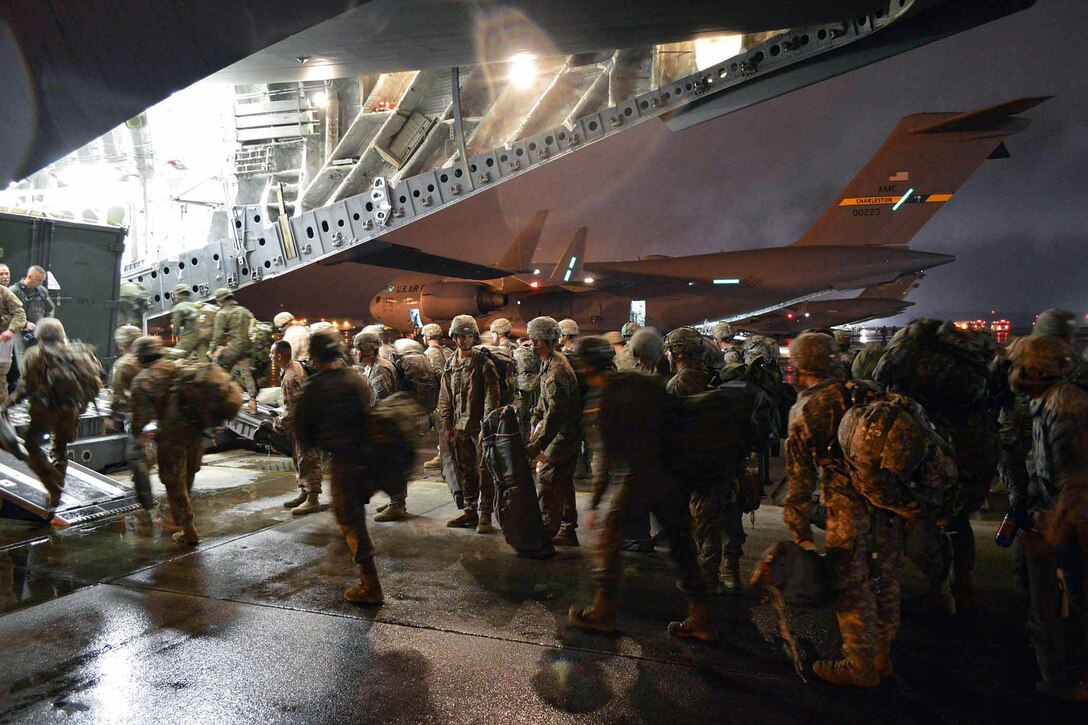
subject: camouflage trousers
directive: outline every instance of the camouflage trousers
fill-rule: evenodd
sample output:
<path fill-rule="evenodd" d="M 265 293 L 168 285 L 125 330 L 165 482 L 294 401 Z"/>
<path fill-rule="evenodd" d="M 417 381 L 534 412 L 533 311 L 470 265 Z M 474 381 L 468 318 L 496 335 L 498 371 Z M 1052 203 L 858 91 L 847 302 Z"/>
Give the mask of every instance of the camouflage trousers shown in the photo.
<path fill-rule="evenodd" d="M 539 498 L 546 536 L 548 540 L 554 537 L 562 527 L 577 529 L 577 513 L 574 484 L 574 475 L 578 454 L 575 450 L 571 455 L 555 455 L 545 460 L 538 471 Z"/>
<path fill-rule="evenodd" d="M 45 403 L 34 398 L 29 406 L 30 422 L 24 437 L 24 443 L 28 456 L 27 464 L 41 481 L 48 491 L 63 489 L 68 464 L 67 447 L 78 435 L 79 410 L 74 408 L 47 407 Z M 41 447 L 41 442 L 47 434 L 52 436 L 52 447 L 48 458 Z"/>
<path fill-rule="evenodd" d="M 708 583 L 715 584 L 719 578 L 722 559 L 739 559 L 743 552 L 743 545 L 746 538 L 742 523 L 742 514 L 734 492 L 725 487 L 707 492 L 695 492 L 691 494 L 690 505 L 692 520 L 692 535 L 698 554 L 699 567 Z"/>
<path fill-rule="evenodd" d="M 323 473 L 321 452 L 317 450 L 303 451 L 296 441 L 293 452 L 293 463 L 296 470 L 296 478 L 298 486 L 306 493 L 320 494 L 322 490 L 322 483 Z"/>
<path fill-rule="evenodd" d="M 889 650 L 898 630 L 900 621 L 900 587 L 896 571 L 902 560 L 902 537 L 899 519 L 891 513 L 874 509 L 862 499 L 828 492 L 826 499 L 828 513 L 826 541 L 828 558 L 834 572 L 836 589 L 835 610 L 843 642 L 843 656 L 849 659 L 874 657 L 878 652 Z"/>
<path fill-rule="evenodd" d="M 216 360 L 217 364 L 224 368 L 233 377 L 236 373 L 241 377 L 245 390 L 249 395 L 251 399 L 255 399 L 259 391 L 253 375 L 253 362 L 249 353 L 235 353 L 228 349 L 221 352 Z"/>
<path fill-rule="evenodd" d="M 681 589 L 691 598 L 700 598 L 706 595 L 706 584 L 697 564 L 697 556 L 691 533 L 691 518 L 686 494 L 660 469 L 642 465 L 638 473 L 631 473 L 615 495 L 596 544 L 595 577 L 602 592 L 613 597 L 617 594 L 622 577 L 621 554 L 626 532 L 630 527 L 628 517 L 648 511 L 654 515 L 668 540 L 670 556 L 677 570 Z"/>
<path fill-rule="evenodd" d="M 176 436 L 162 437 L 157 440 L 157 453 L 159 478 L 166 490 L 172 518 L 175 525 L 185 528 L 193 524 L 193 514 L 190 496 L 196 474 L 201 468 L 203 449 L 203 438 L 197 434 L 186 436 Z"/>
<path fill-rule="evenodd" d="M 330 468 L 330 483 L 333 513 L 351 552 L 354 563 L 361 566 L 373 560 L 374 546 L 366 526 L 366 504 L 371 488 L 365 465 L 352 462 L 346 462 L 334 456 Z"/>
<path fill-rule="evenodd" d="M 453 442 L 450 446 L 450 452 L 454 460 L 464 499 L 464 511 L 477 511 L 481 514 L 490 515 L 494 509 L 495 492 L 493 478 L 485 471 L 481 472 L 480 459 L 477 446 L 478 432 L 472 432 L 455 430 Z"/>

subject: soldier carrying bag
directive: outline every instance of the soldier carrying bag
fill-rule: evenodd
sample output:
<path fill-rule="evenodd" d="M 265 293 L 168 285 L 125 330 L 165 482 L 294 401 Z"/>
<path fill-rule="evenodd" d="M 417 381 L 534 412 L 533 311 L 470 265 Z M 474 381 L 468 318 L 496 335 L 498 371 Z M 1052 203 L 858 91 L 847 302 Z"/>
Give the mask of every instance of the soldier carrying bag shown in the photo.
<path fill-rule="evenodd" d="M 223 368 L 213 363 L 196 363 L 180 367 L 171 387 L 172 417 L 201 430 L 219 427 L 236 416 L 242 405 L 241 389 Z"/>
<path fill-rule="evenodd" d="M 46 369 L 47 402 L 53 407 L 76 407 L 81 411 L 90 403 L 96 400 L 102 387 L 101 366 L 95 354 L 92 346 L 77 341 L 59 345 L 40 345 L 40 353 L 43 357 Z"/>

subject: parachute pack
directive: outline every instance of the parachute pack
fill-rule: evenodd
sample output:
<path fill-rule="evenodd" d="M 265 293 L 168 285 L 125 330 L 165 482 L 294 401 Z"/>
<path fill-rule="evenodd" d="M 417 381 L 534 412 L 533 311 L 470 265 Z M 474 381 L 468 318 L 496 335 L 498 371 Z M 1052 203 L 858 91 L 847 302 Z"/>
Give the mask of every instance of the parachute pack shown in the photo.
<path fill-rule="evenodd" d="M 506 350 L 500 347 L 484 345 L 479 345 L 472 348 L 481 354 L 495 365 L 499 380 L 499 389 L 500 405 L 507 405 L 513 402 L 517 388 L 517 366 L 513 356 Z"/>
<path fill-rule="evenodd" d="M 784 382 L 777 364 L 761 359 L 756 359 L 749 363 L 739 363 L 727 364 L 718 371 L 718 379 L 720 383 L 735 381 L 744 381 L 758 386 L 774 403 L 776 410 L 776 424 L 777 437 L 784 437 L 790 409 L 796 401 L 797 395 L 793 387 Z"/>
<path fill-rule="evenodd" d="M 437 379 L 426 356 L 421 353 L 412 352 L 405 354 L 397 354 L 393 361 L 396 369 L 401 389 L 412 394 L 420 405 L 427 411 L 433 411 L 437 405 L 438 399 L 438 384 Z"/>
<path fill-rule="evenodd" d="M 214 428 L 235 417 L 243 405 L 241 389 L 224 369 L 215 363 L 194 363 L 180 367 L 172 385 L 171 394 L 177 418 L 199 429 Z"/>
<path fill-rule="evenodd" d="M 96 399 L 102 387 L 101 367 L 92 346 L 76 341 L 60 345 L 39 345 L 38 348 L 45 362 L 46 373 L 47 399 L 51 405 L 59 407 L 76 406 L 81 410 Z"/>
<path fill-rule="evenodd" d="M 959 477 L 951 445 L 938 432 L 918 403 L 902 395 L 883 392 L 872 386 L 861 384 L 848 384 L 853 403 L 841 420 L 837 436 L 839 444 L 852 477 L 864 477 L 882 486 L 905 487 L 926 513 L 935 518 L 944 518 L 955 513 Z"/>

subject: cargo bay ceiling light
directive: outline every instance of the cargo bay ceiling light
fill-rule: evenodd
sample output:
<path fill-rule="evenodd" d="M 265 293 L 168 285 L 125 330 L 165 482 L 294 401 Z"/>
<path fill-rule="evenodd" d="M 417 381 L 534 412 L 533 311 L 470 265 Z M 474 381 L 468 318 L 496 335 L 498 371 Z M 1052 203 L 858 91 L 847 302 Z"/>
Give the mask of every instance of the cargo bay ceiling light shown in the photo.
<path fill-rule="evenodd" d="M 317 91 L 311 98 L 312 103 L 315 107 L 322 108 L 326 108 L 328 105 L 328 96 L 326 92 L 322 91 Z"/>
<path fill-rule="evenodd" d="M 533 83 L 537 77 L 538 71 L 537 63 L 535 57 L 529 53 L 518 53 L 511 57 L 510 61 L 508 79 L 514 87 L 522 89 L 529 88 Z"/>

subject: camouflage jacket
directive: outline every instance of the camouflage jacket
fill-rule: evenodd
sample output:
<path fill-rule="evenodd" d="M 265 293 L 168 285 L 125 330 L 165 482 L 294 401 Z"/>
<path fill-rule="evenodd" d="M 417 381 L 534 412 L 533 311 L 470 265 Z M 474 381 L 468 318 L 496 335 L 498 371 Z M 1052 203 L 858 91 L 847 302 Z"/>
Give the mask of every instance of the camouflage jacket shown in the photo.
<path fill-rule="evenodd" d="M 141 365 L 138 359 L 132 352 L 124 354 L 115 361 L 111 373 L 110 383 L 111 393 L 111 412 L 116 415 L 132 412 L 130 403 L 132 382 L 142 369 Z"/>
<path fill-rule="evenodd" d="M 279 417 L 272 423 L 277 431 L 293 434 L 296 416 L 297 406 L 303 392 L 303 388 L 307 378 L 306 372 L 298 362 L 293 360 L 281 373 L 280 386 L 282 391 L 284 408 Z"/>
<path fill-rule="evenodd" d="M 674 375 L 667 384 L 666 389 L 669 394 L 678 397 L 687 397 L 707 391 L 711 375 L 702 367 L 685 367 Z"/>
<path fill-rule="evenodd" d="M 469 432 L 473 434 L 479 431 L 484 417 L 499 406 L 499 376 L 494 364 L 474 349 L 463 359 L 459 359 L 456 352 L 448 361 L 442 373 L 437 410 L 444 429 Z"/>
<path fill-rule="evenodd" d="M 1032 424 L 1032 445 L 1027 460 L 1027 469 L 1030 481 L 1027 504 L 1032 508 L 1047 509 L 1052 508 L 1066 485 L 1085 486 L 1088 479 L 1088 392 L 1074 382 L 1061 382 L 1052 386 L 1041 396 L 1031 402 Z"/>
<path fill-rule="evenodd" d="M 192 436 L 195 432 L 193 427 L 178 420 L 171 413 L 173 383 L 179 369 L 176 363 L 163 358 L 143 368 L 134 378 L 131 385 L 130 401 L 132 412 L 132 432 L 138 435 L 151 421 L 158 421 L 159 439 L 175 436 Z"/>
<path fill-rule="evenodd" d="M 574 456 L 580 447 L 580 405 L 577 379 L 570 364 L 561 352 L 553 352 L 549 358 L 541 360 L 539 379 L 539 398 L 531 420 L 531 429 L 539 425 L 540 429 L 531 442 L 539 446 L 547 458 Z"/>
<path fill-rule="evenodd" d="M 171 318 L 174 336 L 176 341 L 174 346 L 187 354 L 192 353 L 200 344 L 201 336 L 198 324 L 199 312 L 192 301 L 183 300 L 174 304 L 171 311 Z"/>
<path fill-rule="evenodd" d="M 613 362 L 616 370 L 620 371 L 636 369 L 636 361 L 632 352 L 628 343 L 620 352 L 615 355 Z"/>
<path fill-rule="evenodd" d="M 452 355 L 450 350 L 440 345 L 428 345 L 425 350 L 425 354 L 432 369 L 436 372 L 436 376 L 441 376 L 441 373 L 445 368 L 447 362 Z"/>
<path fill-rule="evenodd" d="M 379 401 L 391 395 L 399 390 L 397 371 L 393 363 L 376 356 L 373 362 L 367 365 L 357 364 L 354 369 L 369 382 L 373 396 L 372 403 L 376 404 Z"/>
<path fill-rule="evenodd" d="M 294 434 L 302 450 L 325 450 L 342 463 L 359 459 L 363 449 L 361 444 L 365 436 L 367 415 L 372 407 L 373 391 L 369 382 L 353 368 L 337 367 L 330 370 L 316 373 L 309 377 L 295 408 Z"/>
<path fill-rule="evenodd" d="M 9 330 L 17 335 L 26 327 L 27 317 L 22 302 L 18 296 L 8 288 L 0 286 L 0 330 Z"/>
<path fill-rule="evenodd" d="M 250 311 L 233 300 L 228 299 L 216 314 L 212 333 L 211 346 L 213 350 L 217 347 L 224 346 L 231 352 L 237 354 L 245 354 L 251 351 L 252 344 L 250 336 L 250 328 L 254 321 L 254 317 Z"/>

